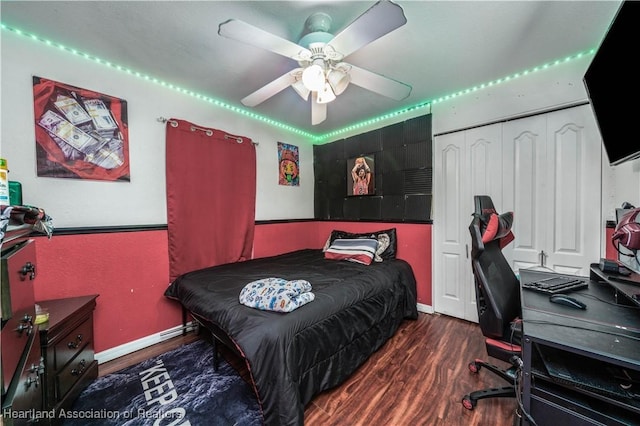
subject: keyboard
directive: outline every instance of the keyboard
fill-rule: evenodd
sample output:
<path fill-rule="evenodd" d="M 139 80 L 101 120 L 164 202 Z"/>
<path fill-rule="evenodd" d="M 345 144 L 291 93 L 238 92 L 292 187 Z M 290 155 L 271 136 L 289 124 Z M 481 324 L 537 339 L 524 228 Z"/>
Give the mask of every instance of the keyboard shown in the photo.
<path fill-rule="evenodd" d="M 551 277 L 549 278 L 543 279 L 536 281 L 522 284 L 523 288 L 549 294 L 566 293 L 588 287 L 588 283 L 585 279 L 564 277 Z"/>

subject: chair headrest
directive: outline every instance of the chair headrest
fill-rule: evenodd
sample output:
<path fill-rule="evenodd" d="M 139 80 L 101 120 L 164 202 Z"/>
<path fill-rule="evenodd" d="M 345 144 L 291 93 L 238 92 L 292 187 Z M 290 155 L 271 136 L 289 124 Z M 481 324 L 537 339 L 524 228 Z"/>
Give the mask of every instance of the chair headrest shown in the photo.
<path fill-rule="evenodd" d="M 479 215 L 481 225 L 480 229 L 482 234 L 482 240 L 485 244 L 494 240 L 501 240 L 501 247 L 503 247 L 513 240 L 513 235 L 511 230 L 513 222 L 513 212 L 508 212 L 501 214 L 492 211 Z M 510 239 L 507 242 L 502 240 L 506 238 Z"/>
<path fill-rule="evenodd" d="M 479 214 L 486 210 L 490 210 L 495 211 L 495 207 L 490 196 L 484 195 L 479 195 L 475 196 L 474 195 L 475 213 Z"/>
<path fill-rule="evenodd" d="M 509 212 L 498 214 L 490 197 L 485 195 L 474 197 L 475 206 L 476 210 L 473 214 L 474 218 L 472 224 L 477 226 L 481 240 L 483 245 L 495 240 L 500 240 L 500 249 L 509 244 L 514 238 L 513 234 L 511 230 L 513 223 L 513 212 Z"/>

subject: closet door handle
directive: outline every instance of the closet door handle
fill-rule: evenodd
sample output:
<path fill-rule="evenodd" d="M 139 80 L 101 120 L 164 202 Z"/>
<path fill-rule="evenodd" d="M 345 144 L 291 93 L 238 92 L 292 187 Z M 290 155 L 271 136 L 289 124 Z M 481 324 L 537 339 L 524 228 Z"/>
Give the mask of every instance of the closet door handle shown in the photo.
<path fill-rule="evenodd" d="M 545 267 L 546 259 L 547 255 L 548 256 L 544 251 L 545 250 L 541 250 L 540 255 L 539 253 L 540 261 L 540 265 L 541 267 Z"/>

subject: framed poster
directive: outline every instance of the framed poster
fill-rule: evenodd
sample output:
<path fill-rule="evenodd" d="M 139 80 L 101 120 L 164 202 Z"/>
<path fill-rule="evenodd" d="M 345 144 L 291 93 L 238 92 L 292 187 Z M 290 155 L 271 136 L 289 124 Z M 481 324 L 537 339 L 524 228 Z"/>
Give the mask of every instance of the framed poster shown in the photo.
<path fill-rule="evenodd" d="M 130 182 L 127 104 L 125 100 L 58 82 L 34 76 L 33 81 L 36 144 L 37 176 L 44 177 L 86 179 Z"/>
<path fill-rule="evenodd" d="M 371 154 L 369 155 L 359 156 L 347 160 L 347 196 L 358 196 L 375 195 L 375 156 Z"/>
<path fill-rule="evenodd" d="M 299 151 L 297 146 L 278 142 L 279 185 L 292 186 L 299 186 L 300 179 L 299 172 Z"/>

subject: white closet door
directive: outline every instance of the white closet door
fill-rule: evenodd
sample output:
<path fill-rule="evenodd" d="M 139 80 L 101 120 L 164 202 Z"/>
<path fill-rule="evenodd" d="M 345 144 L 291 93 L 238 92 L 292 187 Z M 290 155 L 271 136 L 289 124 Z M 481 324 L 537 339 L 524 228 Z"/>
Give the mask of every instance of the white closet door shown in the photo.
<path fill-rule="evenodd" d="M 436 137 L 434 141 L 434 188 L 438 188 L 434 192 L 433 223 L 433 254 L 432 259 L 434 291 L 434 311 L 460 318 L 465 317 L 468 290 L 470 275 L 470 267 L 466 257 L 466 247 L 467 241 L 464 234 L 464 228 L 460 226 L 463 220 L 461 215 L 465 201 L 465 196 L 468 192 L 465 169 L 466 161 L 466 153 L 463 131 Z"/>
<path fill-rule="evenodd" d="M 560 273 L 589 275 L 589 264 L 599 260 L 601 232 L 601 160 L 602 150 L 598 131 L 589 105 L 549 113 L 440 136 L 434 138 L 434 186 L 433 267 L 434 311 L 472 321 L 477 321 L 473 280 L 470 264 L 470 238 L 468 228 L 473 210 L 473 195 L 490 195 L 499 213 L 514 211 L 514 241 L 502 251 L 515 270 L 543 265 Z"/>
<path fill-rule="evenodd" d="M 465 213 L 467 217 L 467 235 L 470 243 L 470 235 L 468 229 L 474 209 L 473 196 L 478 195 L 489 195 L 498 209 L 502 202 L 503 172 L 502 149 L 503 145 L 502 138 L 502 124 L 499 123 L 469 130 L 465 132 L 465 137 L 468 155 L 469 183 L 470 193 L 467 202 L 468 209 Z"/>
<path fill-rule="evenodd" d="M 546 235 L 545 227 L 549 225 L 548 216 L 544 208 L 549 188 L 545 179 L 546 169 L 547 131 L 546 116 L 534 116 L 505 123 L 503 127 L 504 154 L 504 203 L 497 207 L 499 213 L 514 211 L 514 221 L 512 229 L 515 239 L 502 251 L 514 270 L 525 269 L 541 264 L 541 252 Z"/>
<path fill-rule="evenodd" d="M 474 195 L 491 195 L 494 201 L 501 199 L 502 164 L 501 159 L 501 125 L 497 124 L 436 137 L 434 144 L 434 187 L 439 189 L 434 194 L 433 263 L 434 291 L 434 311 L 472 321 L 477 321 L 477 311 L 475 303 L 475 294 L 470 264 L 470 238 L 468 228 L 472 218 Z"/>
<path fill-rule="evenodd" d="M 548 194 L 549 223 L 545 228 L 547 232 L 546 249 L 549 255 L 546 265 L 557 272 L 588 276 L 590 264 L 599 261 L 600 256 L 601 222 L 601 141 L 589 104 L 548 114 L 547 129 L 547 176 L 551 182 Z"/>
<path fill-rule="evenodd" d="M 510 261 L 514 269 L 544 266 L 557 272 L 582 275 L 589 275 L 589 264 L 598 261 L 600 252 L 601 170 L 601 149 L 599 135 L 589 106 L 585 105 L 538 116 L 508 122 L 504 124 L 505 168 L 505 204 L 502 211 L 514 210 L 514 242 L 505 249 L 505 255 Z"/>

